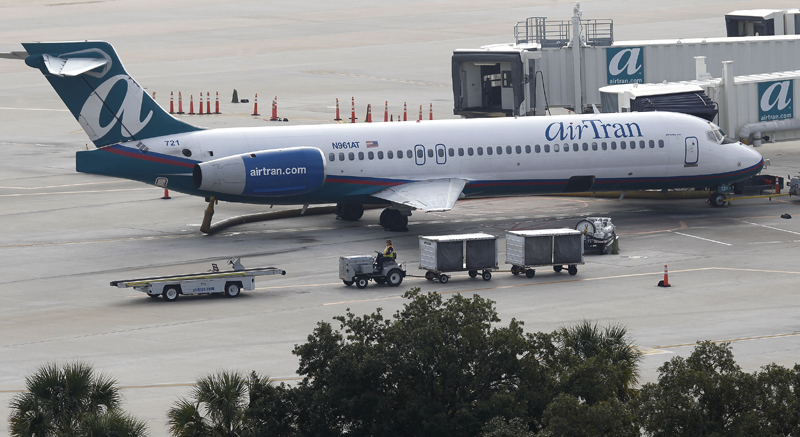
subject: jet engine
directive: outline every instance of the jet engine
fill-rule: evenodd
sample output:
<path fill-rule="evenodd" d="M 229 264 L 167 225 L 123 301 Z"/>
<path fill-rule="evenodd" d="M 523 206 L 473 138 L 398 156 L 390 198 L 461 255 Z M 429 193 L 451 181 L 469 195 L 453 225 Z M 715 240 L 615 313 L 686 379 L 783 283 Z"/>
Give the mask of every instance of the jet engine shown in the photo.
<path fill-rule="evenodd" d="M 197 164 L 193 170 L 193 181 L 196 188 L 212 192 L 237 195 L 273 197 L 296 195 L 310 192 L 322 186 L 326 178 L 326 161 L 321 150 L 310 147 L 291 148 L 259 151 L 225 157 Z"/>

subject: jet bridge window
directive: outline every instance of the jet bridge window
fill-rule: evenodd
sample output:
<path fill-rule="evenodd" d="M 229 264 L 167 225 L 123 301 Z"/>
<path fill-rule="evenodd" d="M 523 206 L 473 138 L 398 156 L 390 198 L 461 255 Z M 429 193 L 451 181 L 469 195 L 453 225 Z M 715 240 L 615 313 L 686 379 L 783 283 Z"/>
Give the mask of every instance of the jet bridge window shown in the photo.
<path fill-rule="evenodd" d="M 335 155 L 334 153 L 330 153 L 329 156 L 329 161 L 335 161 Z"/>
<path fill-rule="evenodd" d="M 360 160 L 364 160 L 364 153 L 362 152 L 358 152 L 358 159 Z"/>
<path fill-rule="evenodd" d="M 665 143 L 663 139 L 659 139 L 658 142 L 659 148 L 663 148 Z"/>

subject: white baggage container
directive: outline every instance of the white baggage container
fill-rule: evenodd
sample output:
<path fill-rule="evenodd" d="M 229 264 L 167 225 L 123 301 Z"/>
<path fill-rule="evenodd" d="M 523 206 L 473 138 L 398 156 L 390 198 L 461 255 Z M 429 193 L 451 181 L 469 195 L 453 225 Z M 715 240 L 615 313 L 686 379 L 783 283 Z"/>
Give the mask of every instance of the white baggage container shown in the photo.
<path fill-rule="evenodd" d="M 498 244 L 496 236 L 484 233 L 477 233 L 473 234 L 465 234 L 438 236 L 419 236 L 420 258 L 420 269 L 428 270 L 425 277 L 430 280 L 437 279 L 444 284 L 449 280 L 449 276 L 441 273 L 456 271 L 468 271 L 471 277 L 475 278 L 480 270 L 483 280 L 491 280 L 491 270 L 497 269 L 499 265 L 498 258 Z"/>
<path fill-rule="evenodd" d="M 568 271 L 572 275 L 577 273 L 577 265 L 584 265 L 584 235 L 579 231 L 571 229 L 547 229 L 543 230 L 519 231 L 506 231 L 506 264 L 512 264 L 512 274 L 526 273 L 527 277 L 532 278 L 535 274 L 533 267 L 552 266 L 557 273 L 566 266 Z"/>

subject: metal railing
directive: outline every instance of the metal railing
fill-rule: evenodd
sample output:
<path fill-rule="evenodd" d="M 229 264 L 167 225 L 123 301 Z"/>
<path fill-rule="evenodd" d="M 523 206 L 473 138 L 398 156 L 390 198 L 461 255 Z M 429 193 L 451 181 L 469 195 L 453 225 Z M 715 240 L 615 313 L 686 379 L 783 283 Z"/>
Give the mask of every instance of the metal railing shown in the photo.
<path fill-rule="evenodd" d="M 518 22 L 514 28 L 516 44 L 529 43 L 537 43 L 544 47 L 563 47 L 569 45 L 572 25 L 571 20 L 549 21 L 544 17 L 530 17 L 524 22 Z M 591 20 L 580 20 L 581 27 L 587 46 L 610 46 L 613 42 L 613 19 L 593 19 Z"/>

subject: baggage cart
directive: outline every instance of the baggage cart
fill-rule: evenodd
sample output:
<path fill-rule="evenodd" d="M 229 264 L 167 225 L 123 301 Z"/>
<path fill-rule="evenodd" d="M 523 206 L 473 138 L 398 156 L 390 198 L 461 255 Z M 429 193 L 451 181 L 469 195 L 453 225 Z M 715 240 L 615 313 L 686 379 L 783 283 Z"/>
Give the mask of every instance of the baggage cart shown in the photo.
<path fill-rule="evenodd" d="M 515 275 L 523 273 L 529 278 L 535 277 L 535 267 L 551 266 L 555 272 L 561 272 L 565 267 L 570 275 L 575 275 L 577 271 L 577 265 L 584 265 L 584 235 L 580 231 L 569 229 L 546 229 L 544 230 L 514 231 L 506 231 L 506 264 L 512 264 L 511 273 Z"/>
<path fill-rule="evenodd" d="M 425 277 L 431 281 L 437 280 L 442 283 L 447 283 L 450 278 L 445 272 L 467 271 L 472 279 L 480 274 L 485 281 L 491 280 L 491 271 L 498 269 L 498 242 L 496 236 L 484 233 L 437 236 L 419 236 L 420 256 L 420 269 L 427 270 Z"/>
<path fill-rule="evenodd" d="M 234 267 L 232 271 L 220 271 L 216 264 L 212 264 L 212 270 L 206 272 L 176 275 L 150 277 L 113 281 L 109 282 L 111 286 L 119 288 L 133 288 L 143 292 L 153 299 L 162 296 L 165 301 L 175 301 L 180 295 L 207 294 L 219 293 L 229 297 L 237 297 L 242 290 L 253 290 L 255 286 L 255 277 L 269 275 L 285 275 L 286 271 L 273 267 L 264 267 L 247 269 L 242 266 L 239 258 L 230 258 L 227 263 Z"/>

